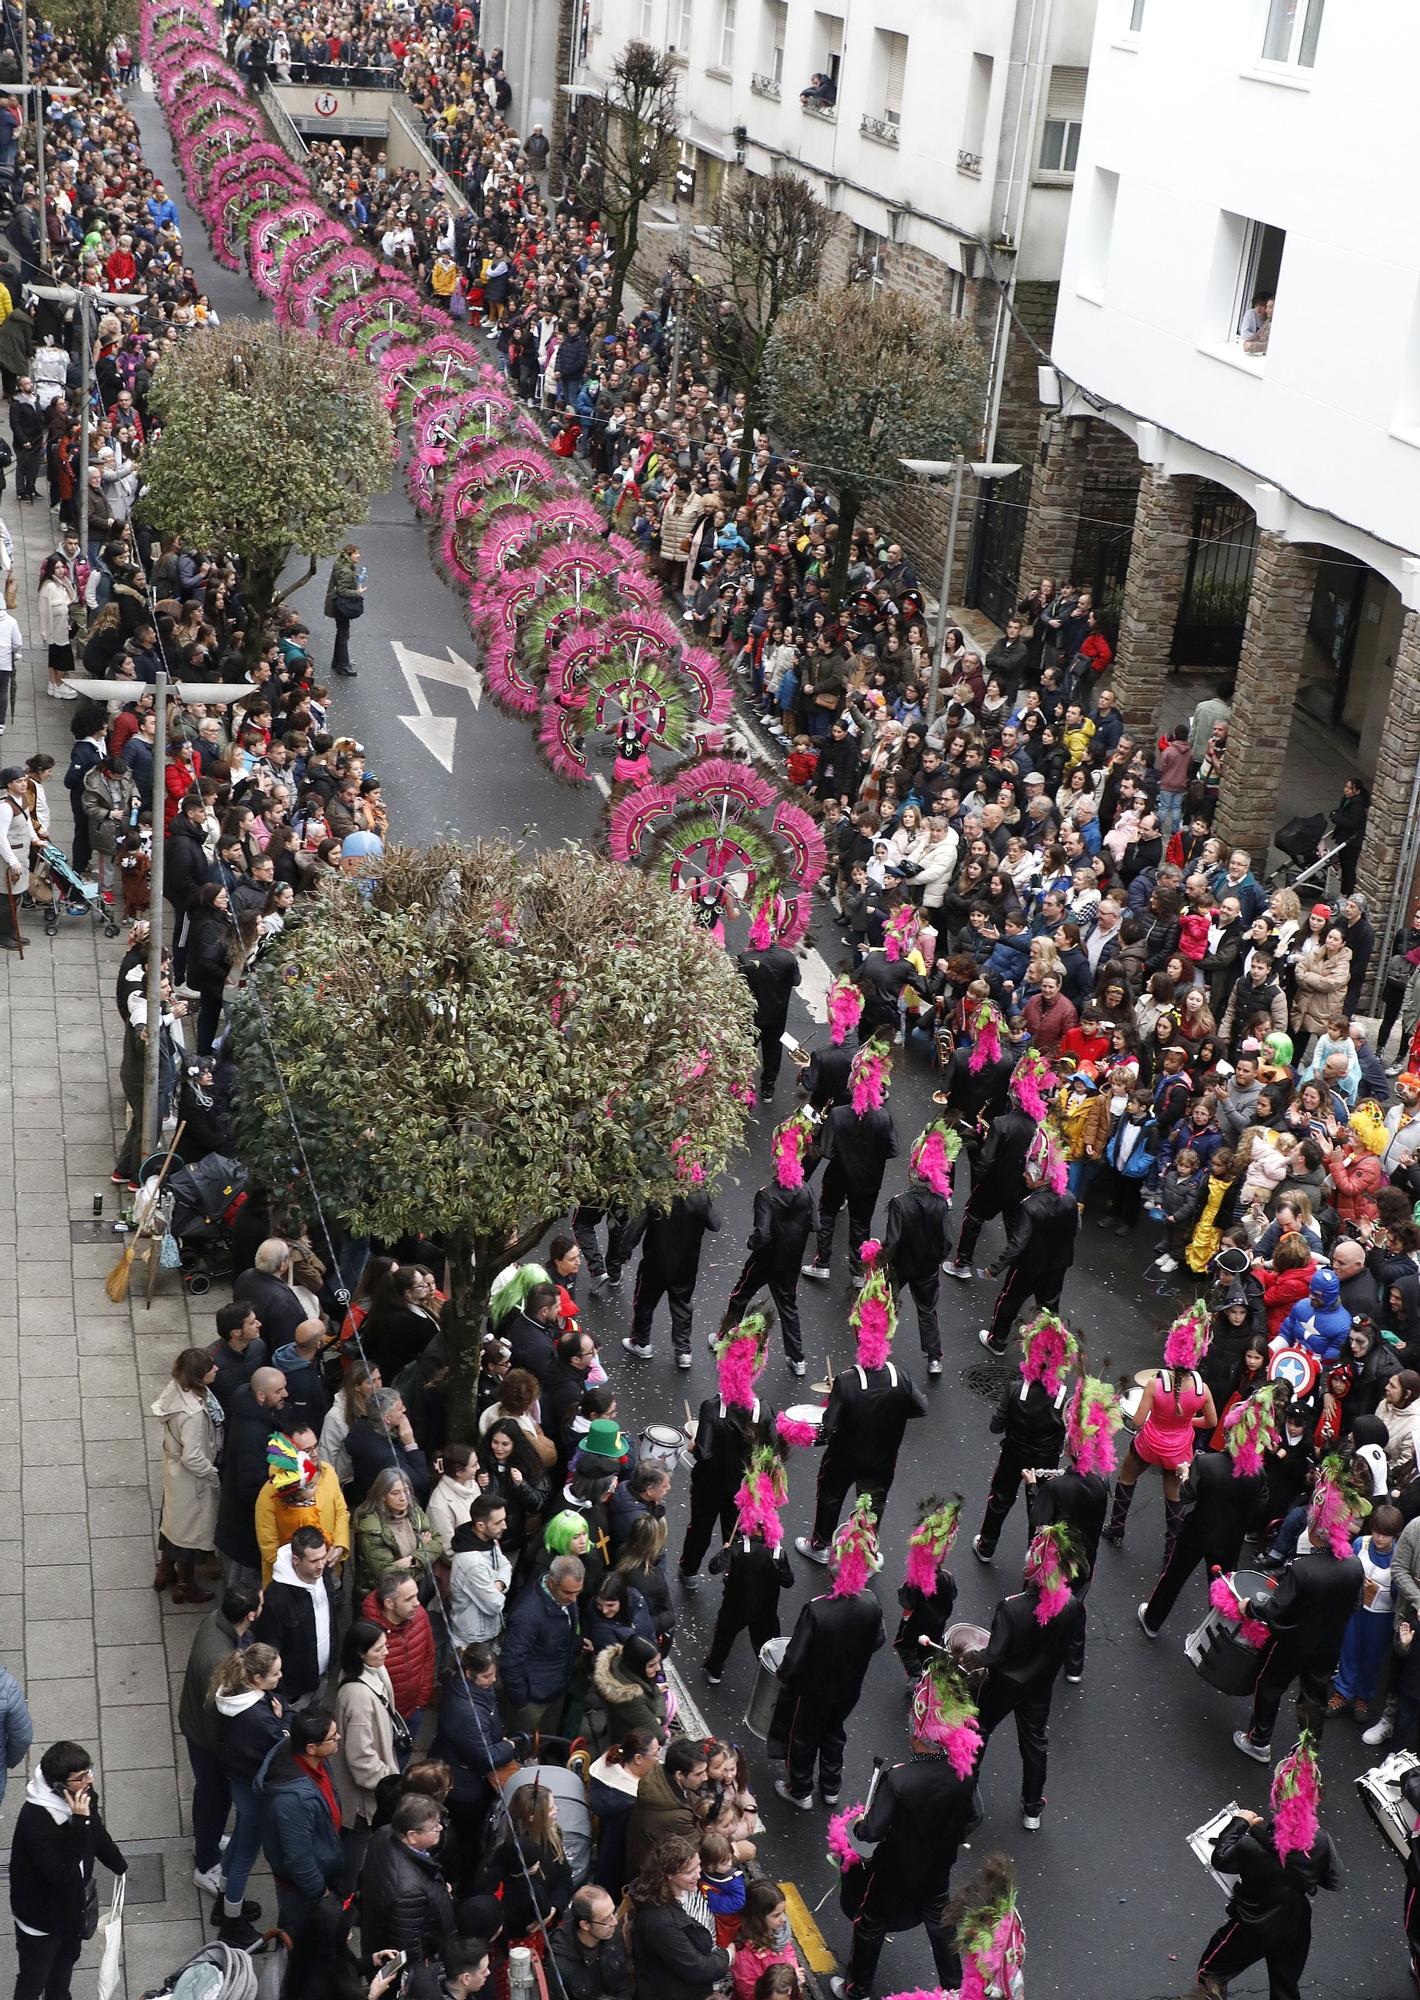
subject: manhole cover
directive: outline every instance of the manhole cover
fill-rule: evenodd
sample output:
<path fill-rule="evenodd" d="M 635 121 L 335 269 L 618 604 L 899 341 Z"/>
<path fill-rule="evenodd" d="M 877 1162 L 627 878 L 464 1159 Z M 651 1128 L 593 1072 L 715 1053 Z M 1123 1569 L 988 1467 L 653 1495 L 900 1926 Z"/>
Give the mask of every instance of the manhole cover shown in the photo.
<path fill-rule="evenodd" d="M 998 1401 L 1011 1380 L 1013 1372 L 1009 1363 L 993 1363 L 988 1361 L 973 1365 L 962 1372 L 962 1379 L 966 1387 L 974 1394 L 993 1403 Z"/>

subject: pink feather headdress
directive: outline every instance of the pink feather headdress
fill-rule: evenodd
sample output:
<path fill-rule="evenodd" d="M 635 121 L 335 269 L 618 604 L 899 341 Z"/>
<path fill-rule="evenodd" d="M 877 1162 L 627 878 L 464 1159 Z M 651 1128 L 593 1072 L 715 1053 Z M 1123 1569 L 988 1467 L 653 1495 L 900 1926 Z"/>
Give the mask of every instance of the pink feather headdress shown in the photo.
<path fill-rule="evenodd" d="M 1009 1093 L 1020 1109 L 1037 1122 L 1044 1121 L 1050 1096 L 1056 1087 L 1059 1079 L 1035 1049 L 1028 1047 L 1017 1063 L 1010 1080 Z"/>
<path fill-rule="evenodd" d="M 901 904 L 890 916 L 885 927 L 884 952 L 889 962 L 895 962 L 910 954 L 915 945 L 921 925 L 920 913 L 911 904 Z"/>
<path fill-rule="evenodd" d="M 876 1515 L 869 1499 L 862 1497 L 856 1502 L 852 1515 L 834 1536 L 831 1547 L 830 1564 L 834 1575 L 830 1595 L 840 1598 L 856 1595 L 867 1586 L 870 1576 L 882 1567 L 882 1560 L 878 1550 Z"/>
<path fill-rule="evenodd" d="M 947 1656 L 941 1653 L 932 1659 L 915 1686 L 911 1708 L 911 1734 L 916 1738 L 943 1750 L 956 1776 L 964 1780 L 972 1776 L 983 1747 L 976 1706 L 958 1666 Z"/>
<path fill-rule="evenodd" d="M 832 1042 L 836 1046 L 841 1046 L 850 1030 L 856 1029 L 864 1007 L 864 997 L 860 988 L 846 975 L 840 975 L 830 988 L 827 1003 L 828 1018 Z"/>
<path fill-rule="evenodd" d="M 1262 1385 L 1235 1407 L 1225 1422 L 1223 1435 L 1224 1447 L 1232 1458 L 1234 1478 L 1261 1474 L 1264 1469 L 1265 1454 L 1276 1449 L 1280 1442 L 1281 1428 L 1277 1410 L 1280 1386 L 1277 1382 Z"/>
<path fill-rule="evenodd" d="M 749 932 L 749 948 L 756 951 L 767 951 L 774 942 L 773 907 L 771 899 L 766 898 L 758 907 Z"/>
<path fill-rule="evenodd" d="M 1351 1554 L 1351 1545 L 1372 1505 L 1370 1494 L 1359 1486 L 1357 1468 L 1337 1454 L 1331 1454 L 1320 1463 L 1306 1525 L 1313 1548 L 1343 1560 Z"/>
<path fill-rule="evenodd" d="M 1066 1423 L 1069 1450 L 1077 1472 L 1110 1478 L 1116 1470 L 1115 1434 L 1122 1424 L 1122 1415 L 1114 1388 L 1105 1380 L 1084 1374 L 1077 1385 L 1068 1407 Z"/>
<path fill-rule="evenodd" d="M 1033 1177 L 1037 1185 L 1047 1186 L 1056 1194 L 1064 1194 L 1068 1183 L 1068 1172 L 1066 1162 L 1049 1130 L 1042 1124 L 1030 1142 L 1026 1159 L 1026 1170 L 1028 1177 Z"/>
<path fill-rule="evenodd" d="M 791 1116 L 776 1128 L 771 1145 L 771 1155 L 778 1184 L 787 1190 L 802 1186 L 804 1181 L 804 1159 L 812 1141 L 814 1127 L 806 1113 L 801 1110 Z"/>
<path fill-rule="evenodd" d="M 1058 1316 L 1048 1311 L 1042 1311 L 1022 1329 L 1023 1353 L 1019 1370 L 1025 1383 L 1040 1381 L 1050 1396 L 1057 1395 L 1068 1372 L 1076 1363 L 1079 1351 L 1076 1337 Z"/>
<path fill-rule="evenodd" d="M 767 1313 L 752 1313 L 723 1333 L 716 1346 L 720 1393 L 727 1406 L 752 1409 L 755 1399 L 755 1383 L 764 1366 L 770 1323 Z"/>
<path fill-rule="evenodd" d="M 871 1109 L 881 1108 L 890 1078 L 891 1054 L 889 1043 L 875 1036 L 857 1050 L 850 1067 L 849 1079 L 852 1107 L 856 1116 L 862 1117 Z"/>
<path fill-rule="evenodd" d="M 1199 1299 L 1177 1316 L 1169 1328 L 1163 1354 L 1164 1365 L 1170 1369 L 1195 1370 L 1206 1355 L 1211 1339 L 1211 1317 L 1206 1301 Z"/>
<path fill-rule="evenodd" d="M 1309 1854 L 1318 1837 L 1321 1793 L 1321 1774 L 1311 1734 L 1304 1730 L 1296 1747 L 1277 1767 L 1269 1795 L 1273 1813 L 1273 1840 L 1278 1859 L 1284 1863 L 1291 1853 Z"/>
<path fill-rule="evenodd" d="M 759 1445 L 752 1454 L 744 1481 L 734 1496 L 738 1512 L 737 1531 L 746 1535 L 761 1534 L 769 1548 L 777 1549 L 783 1542 L 782 1509 L 787 1499 L 787 1481 L 782 1460 L 771 1445 Z"/>
<path fill-rule="evenodd" d="M 962 1141 L 959 1132 L 940 1120 L 935 1120 L 923 1130 L 913 1147 L 910 1158 L 910 1171 L 945 1199 L 950 1200 L 952 1192 L 951 1168 L 961 1149 Z"/>
<path fill-rule="evenodd" d="M 876 1369 L 885 1365 L 895 1336 L 897 1317 L 893 1293 L 887 1275 L 880 1267 L 882 1244 L 876 1239 L 865 1239 L 860 1252 L 866 1275 L 850 1315 L 850 1324 L 857 1337 L 857 1362 L 864 1369 Z"/>
<path fill-rule="evenodd" d="M 1041 1626 L 1050 1622 L 1067 1608 L 1071 1598 L 1070 1585 L 1079 1571 L 1078 1549 L 1074 1536 L 1064 1524 L 1053 1524 L 1037 1531 L 1030 1544 L 1025 1561 L 1024 1581 L 1036 1594 L 1035 1618 Z"/>
<path fill-rule="evenodd" d="M 999 1061 L 1002 1053 L 1001 1029 L 1002 1025 L 1000 1012 L 990 999 L 981 1002 L 967 1023 L 974 1041 L 968 1061 L 969 1072 L 976 1075 L 989 1062 Z"/>
<path fill-rule="evenodd" d="M 909 1537 L 904 1582 L 907 1587 L 919 1591 L 925 1598 L 935 1596 L 943 1580 L 943 1567 L 958 1533 L 963 1499 L 959 1494 L 945 1504 L 934 1497 L 925 1503 L 922 1517 Z"/>

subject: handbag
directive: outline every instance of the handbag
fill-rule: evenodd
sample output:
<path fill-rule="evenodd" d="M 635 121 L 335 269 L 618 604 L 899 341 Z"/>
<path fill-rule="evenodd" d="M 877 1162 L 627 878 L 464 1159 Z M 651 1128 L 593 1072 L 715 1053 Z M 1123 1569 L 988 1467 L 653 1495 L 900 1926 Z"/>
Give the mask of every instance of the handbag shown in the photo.
<path fill-rule="evenodd" d="M 376 1697 L 385 1710 L 390 1721 L 394 1746 L 402 1763 L 412 1748 L 413 1742 L 412 1733 L 402 1717 L 378 1689 L 375 1689 Z"/>
<path fill-rule="evenodd" d="M 125 1893 L 125 1876 L 119 1875 L 114 1882 L 110 1909 L 101 1926 L 104 1936 L 97 1978 L 96 2000 L 120 2000 L 123 1990 L 122 1966 L 123 1952 L 122 1922 Z"/>
<path fill-rule="evenodd" d="M 361 616 L 365 607 L 363 595 L 350 595 L 335 593 L 333 600 L 335 616 L 348 621 L 353 621 Z"/>

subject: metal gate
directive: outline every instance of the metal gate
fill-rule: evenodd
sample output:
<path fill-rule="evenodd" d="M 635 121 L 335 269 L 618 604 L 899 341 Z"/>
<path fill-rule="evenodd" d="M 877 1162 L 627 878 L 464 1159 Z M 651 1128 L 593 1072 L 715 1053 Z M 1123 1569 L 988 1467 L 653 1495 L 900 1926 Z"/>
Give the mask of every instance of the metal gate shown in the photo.
<path fill-rule="evenodd" d="M 1172 666 L 1223 668 L 1237 666 L 1240 656 L 1256 550 L 1257 524 L 1252 508 L 1227 490 L 1210 484 L 1202 491 L 1195 505 L 1184 587 L 1169 656 Z"/>
<path fill-rule="evenodd" d="M 977 502 L 966 588 L 966 604 L 982 609 L 995 624 L 1002 627 L 1020 599 L 1020 567 L 1030 493 L 1029 465 L 1023 463 L 1020 470 L 1004 479 L 984 483 Z M 1003 441 L 998 448 L 1002 457 L 1030 457 L 1015 451 Z"/>
<path fill-rule="evenodd" d="M 1096 608 L 1117 609 L 1121 600 L 1128 565 L 1139 486 L 1138 474 L 1086 473 L 1084 480 L 1070 578 L 1077 587 L 1090 589 Z"/>

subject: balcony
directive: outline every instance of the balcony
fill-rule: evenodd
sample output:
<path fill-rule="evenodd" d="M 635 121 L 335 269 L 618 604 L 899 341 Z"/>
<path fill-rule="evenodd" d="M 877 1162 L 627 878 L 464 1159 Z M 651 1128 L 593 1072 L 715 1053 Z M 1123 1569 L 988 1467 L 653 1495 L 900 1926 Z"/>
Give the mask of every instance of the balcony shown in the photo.
<path fill-rule="evenodd" d="M 860 120 L 860 134 L 878 143 L 895 148 L 899 146 L 899 127 L 896 121 L 886 118 L 879 118 L 864 114 Z"/>
<path fill-rule="evenodd" d="M 754 72 L 751 76 L 751 89 L 754 95 L 779 103 L 781 96 L 781 86 L 779 80 L 770 75 Z"/>
<path fill-rule="evenodd" d="M 837 123 L 836 107 L 826 105 L 816 99 L 803 99 L 802 108 L 805 113 L 825 122 Z"/>
<path fill-rule="evenodd" d="M 957 162 L 958 171 L 971 177 L 979 179 L 982 173 L 983 156 L 979 153 L 963 150 L 958 151 Z"/>

